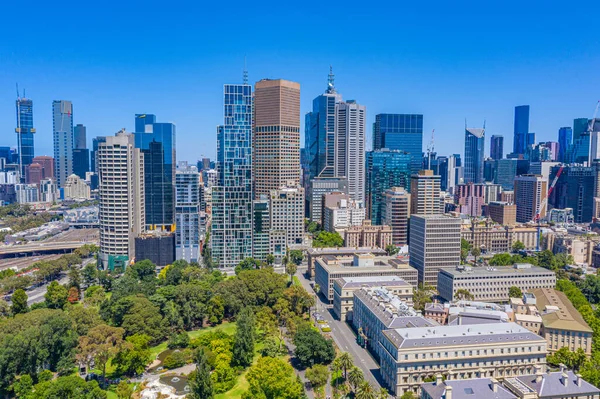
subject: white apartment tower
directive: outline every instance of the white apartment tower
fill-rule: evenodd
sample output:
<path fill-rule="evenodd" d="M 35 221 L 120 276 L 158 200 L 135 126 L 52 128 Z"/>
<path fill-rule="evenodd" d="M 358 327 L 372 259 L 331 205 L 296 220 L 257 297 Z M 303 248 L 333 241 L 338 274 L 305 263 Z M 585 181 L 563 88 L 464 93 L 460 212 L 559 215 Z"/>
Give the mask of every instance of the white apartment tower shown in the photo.
<path fill-rule="evenodd" d="M 200 236 L 201 232 L 200 213 L 200 190 L 204 188 L 199 185 L 200 176 L 196 167 L 188 165 L 187 162 L 180 162 L 176 171 L 175 179 L 176 197 L 176 212 L 175 216 L 176 222 L 176 260 L 182 259 L 188 262 L 198 262 L 200 255 Z"/>
<path fill-rule="evenodd" d="M 366 129 L 366 107 L 358 104 L 354 101 L 348 101 L 346 102 L 340 102 L 335 104 L 335 160 L 334 164 L 335 176 L 340 177 L 346 177 L 348 181 L 348 193 L 353 200 L 365 202 L 365 151 Z"/>
<path fill-rule="evenodd" d="M 283 245 L 282 239 L 285 235 L 285 244 L 288 248 L 290 245 L 302 243 L 304 231 L 304 189 L 300 186 L 295 186 L 290 181 L 290 185 L 282 187 L 276 190 L 271 190 L 270 195 L 270 204 L 269 208 L 270 214 L 270 235 L 272 243 L 277 241 L 278 245 Z M 285 251 L 285 247 L 280 249 Z M 278 250 L 273 252 L 280 252 Z"/>

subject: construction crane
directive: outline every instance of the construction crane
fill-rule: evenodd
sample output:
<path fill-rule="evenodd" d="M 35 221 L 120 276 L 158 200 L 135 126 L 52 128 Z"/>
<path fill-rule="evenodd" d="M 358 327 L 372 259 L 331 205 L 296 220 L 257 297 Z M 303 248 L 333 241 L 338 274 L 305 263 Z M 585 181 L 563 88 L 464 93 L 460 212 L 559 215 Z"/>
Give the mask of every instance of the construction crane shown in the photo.
<path fill-rule="evenodd" d="M 434 135 L 435 129 L 433 129 L 431 134 L 431 138 L 430 142 L 427 147 L 428 163 L 428 169 L 431 170 L 431 157 L 434 151 Z"/>
<path fill-rule="evenodd" d="M 541 201 L 535 216 L 535 220 L 537 223 L 537 242 L 536 249 L 539 253 L 540 247 L 541 223 L 540 221 L 542 212 L 547 208 L 548 199 L 552 193 L 557 182 L 561 175 L 565 165 L 561 165 L 550 186 L 547 193 L 547 196 Z"/>

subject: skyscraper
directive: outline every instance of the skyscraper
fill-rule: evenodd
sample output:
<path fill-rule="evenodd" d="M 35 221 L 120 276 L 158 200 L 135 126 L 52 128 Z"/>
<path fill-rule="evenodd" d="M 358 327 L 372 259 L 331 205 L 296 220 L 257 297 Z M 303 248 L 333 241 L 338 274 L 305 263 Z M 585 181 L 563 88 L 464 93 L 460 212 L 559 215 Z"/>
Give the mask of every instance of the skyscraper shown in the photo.
<path fill-rule="evenodd" d="M 547 179 L 540 175 L 527 174 L 516 177 L 514 183 L 514 201 L 517 208 L 517 213 L 516 220 L 520 223 L 526 223 L 534 220 L 542 202 L 547 196 L 547 191 L 548 183 Z M 547 211 L 547 207 L 540 212 L 540 218 L 544 217 Z"/>
<path fill-rule="evenodd" d="M 210 238 L 213 260 L 222 267 L 234 267 L 244 258 L 252 256 L 252 218 L 253 214 L 252 173 L 252 119 L 253 113 L 252 86 L 245 84 L 224 84 L 224 124 L 217 128 L 217 167 L 218 177 L 217 184 L 212 189 L 212 233 Z"/>
<path fill-rule="evenodd" d="M 411 196 L 411 205 L 410 214 L 426 215 L 439 214 L 440 212 L 440 175 L 433 175 L 433 171 L 429 170 L 422 170 L 411 176 L 410 190 Z"/>
<path fill-rule="evenodd" d="M 386 148 L 379 150 L 367 152 L 367 210 L 373 225 L 378 225 L 382 224 L 382 209 L 384 205 L 383 200 L 384 192 L 388 189 L 395 187 L 400 187 L 409 190 L 410 186 L 411 166 L 412 158 L 410 154 L 396 150 L 390 150 Z"/>
<path fill-rule="evenodd" d="M 346 177 L 348 181 L 348 194 L 355 200 L 364 202 L 365 196 L 365 152 L 366 130 L 366 107 L 358 104 L 354 101 L 348 101 L 346 102 L 340 102 L 335 105 L 336 126 L 335 135 L 335 163 L 334 174 L 338 177 Z"/>
<path fill-rule="evenodd" d="M 175 141 L 175 125 L 171 123 L 157 123 L 155 115 L 149 114 L 135 114 L 135 146 L 141 150 L 144 155 L 144 168 L 146 205 L 146 227 L 160 229 L 164 227 L 168 229 L 174 224 L 175 214 L 175 174 L 176 164 Z"/>
<path fill-rule="evenodd" d="M 588 118 L 576 118 L 573 122 L 573 142 L 574 142 L 581 137 L 582 133 L 584 133 L 588 131 L 589 126 L 589 122 Z"/>
<path fill-rule="evenodd" d="M 90 171 L 90 161 L 89 157 L 90 153 L 86 143 L 86 127 L 81 124 L 77 124 L 74 128 L 74 134 L 73 165 L 73 173 L 83 179 L 87 178 L 86 177 L 86 173 Z"/>
<path fill-rule="evenodd" d="M 494 181 L 494 183 L 501 185 L 503 190 L 513 190 L 514 186 L 514 180 L 517 174 L 517 159 L 500 159 L 495 161 L 496 163 Z"/>
<path fill-rule="evenodd" d="M 55 167 L 53 158 L 49 156 L 37 156 L 33 158 L 33 163 L 36 163 L 42 166 L 42 179 L 55 179 L 54 173 Z"/>
<path fill-rule="evenodd" d="M 182 259 L 188 262 L 198 262 L 200 255 L 200 195 L 199 174 L 196 167 L 187 165 L 187 162 L 181 162 L 176 171 L 176 223 L 175 246 L 176 259 Z"/>
<path fill-rule="evenodd" d="M 323 224 L 322 216 L 323 206 L 323 196 L 329 193 L 336 192 L 348 193 L 348 183 L 345 177 L 340 178 L 334 177 L 316 177 L 310 181 L 309 192 L 307 196 L 309 204 L 308 209 L 309 214 L 308 216 L 312 222 Z"/>
<path fill-rule="evenodd" d="M 20 166 L 20 171 L 21 181 L 24 182 L 25 174 L 25 167 L 33 162 L 34 154 L 34 134 L 36 131 L 33 125 L 33 103 L 31 99 L 17 97 L 16 103 L 17 125 L 15 131 L 17 134 L 17 140 L 18 162 Z"/>
<path fill-rule="evenodd" d="M 275 190 L 271 190 L 269 198 L 270 222 L 270 237 L 281 237 L 285 239 L 284 242 L 279 243 L 272 240 L 270 246 L 272 255 L 285 255 L 286 251 L 290 245 L 301 244 L 304 232 L 304 188 L 290 184 Z M 277 247 L 280 243 L 282 247 Z"/>
<path fill-rule="evenodd" d="M 408 220 L 410 213 L 410 196 L 405 189 L 398 187 L 393 187 L 385 191 L 383 195 L 382 218 L 382 225 L 389 225 L 392 229 L 392 240 L 394 245 L 399 246 L 408 244 Z"/>
<path fill-rule="evenodd" d="M 525 154 L 527 146 L 529 130 L 529 115 L 530 109 L 529 105 L 515 106 L 514 126 L 513 153 L 518 154 Z"/>
<path fill-rule="evenodd" d="M 417 173 L 421 165 L 423 133 L 423 115 L 417 114 L 377 114 L 373 129 L 373 150 L 385 148 L 392 150 L 398 150 L 406 152 L 410 154 L 412 159 L 411 165 L 411 173 Z"/>
<path fill-rule="evenodd" d="M 573 131 L 571 127 L 560 127 L 558 134 L 558 155 L 557 160 L 560 162 L 566 162 L 567 156 L 568 151 L 572 144 L 573 140 Z"/>
<path fill-rule="evenodd" d="M 77 124 L 74 128 L 74 148 L 79 149 L 83 149 L 87 148 L 86 139 L 86 128 L 85 126 L 81 124 Z"/>
<path fill-rule="evenodd" d="M 300 84 L 280 79 L 275 80 L 263 79 L 255 84 L 254 103 L 253 161 L 254 194 L 257 199 L 262 195 L 268 195 L 271 190 L 277 189 L 291 182 L 295 185 L 300 184 Z"/>
<path fill-rule="evenodd" d="M 112 270 L 116 267 L 125 268 L 129 260 L 133 259 L 135 252 L 135 239 L 143 230 L 145 225 L 144 184 L 144 157 L 140 150 L 135 147 L 134 135 L 121 131 L 115 136 L 107 136 L 104 142 L 99 143 L 97 157 L 99 176 L 99 193 L 100 197 L 99 214 L 100 245 L 99 260 L 103 268 Z"/>
<path fill-rule="evenodd" d="M 587 223 L 592 221 L 594 204 L 595 191 L 596 167 L 568 166 L 564 166 L 561 174 L 552 193 L 548 199 L 548 204 L 555 208 L 561 209 L 572 208 L 575 223 Z M 549 177 L 552 182 L 561 166 L 553 166 Z"/>
<path fill-rule="evenodd" d="M 465 150 L 464 154 L 465 158 L 464 163 L 464 183 L 482 183 L 484 180 L 483 174 L 484 168 L 484 154 L 485 130 L 476 128 L 465 128 Z"/>
<path fill-rule="evenodd" d="M 501 135 L 493 135 L 491 136 L 490 147 L 490 157 L 495 160 L 502 159 L 504 154 L 503 149 L 503 136 Z"/>
<path fill-rule="evenodd" d="M 54 147 L 55 175 L 58 186 L 61 187 L 65 184 L 67 177 L 73 174 L 73 156 L 74 142 L 73 119 L 73 109 L 71 101 L 59 100 L 53 101 L 53 133 Z"/>

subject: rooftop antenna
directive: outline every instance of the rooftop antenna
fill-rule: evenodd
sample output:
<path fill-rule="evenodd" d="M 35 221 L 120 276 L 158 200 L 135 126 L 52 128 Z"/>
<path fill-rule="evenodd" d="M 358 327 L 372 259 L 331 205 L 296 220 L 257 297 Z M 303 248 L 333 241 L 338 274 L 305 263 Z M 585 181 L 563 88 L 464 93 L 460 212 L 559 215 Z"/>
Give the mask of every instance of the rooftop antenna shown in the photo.
<path fill-rule="evenodd" d="M 19 96 L 19 90 L 18 83 L 16 83 L 16 87 L 17 97 L 17 99 L 21 98 Z"/>
<path fill-rule="evenodd" d="M 246 85 L 248 84 L 248 78 L 247 63 L 246 56 L 244 56 L 244 62 L 243 79 L 243 84 Z"/>
<path fill-rule="evenodd" d="M 335 93 L 335 89 L 334 84 L 335 75 L 333 73 L 332 67 L 330 64 L 330 70 L 328 76 L 328 88 L 327 92 L 331 93 Z"/>
<path fill-rule="evenodd" d="M 485 132 L 486 125 L 486 121 L 484 118 L 483 125 L 483 129 Z"/>

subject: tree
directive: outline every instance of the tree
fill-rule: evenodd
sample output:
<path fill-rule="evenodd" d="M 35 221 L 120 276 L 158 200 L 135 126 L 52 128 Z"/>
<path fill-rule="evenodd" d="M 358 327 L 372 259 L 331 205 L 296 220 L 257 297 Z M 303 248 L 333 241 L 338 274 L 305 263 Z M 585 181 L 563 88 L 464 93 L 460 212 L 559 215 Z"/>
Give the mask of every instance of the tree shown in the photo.
<path fill-rule="evenodd" d="M 329 376 L 329 371 L 326 365 L 317 364 L 306 370 L 305 376 L 309 381 L 314 389 L 318 389 L 326 384 L 328 380 Z"/>
<path fill-rule="evenodd" d="M 312 243 L 312 246 L 317 248 L 336 247 L 343 247 L 343 238 L 336 232 L 320 231 L 316 236 Z"/>
<path fill-rule="evenodd" d="M 399 398 L 402 399 L 418 399 L 413 392 L 409 391 L 407 391 Z"/>
<path fill-rule="evenodd" d="M 89 330 L 88 334 L 79 338 L 79 359 L 87 365 L 94 359 L 95 365 L 102 370 L 103 380 L 106 374 L 106 365 L 109 359 L 115 355 L 123 348 L 124 344 L 123 336 L 125 331 L 121 328 L 102 324 Z"/>
<path fill-rule="evenodd" d="M 513 264 L 511 255 L 507 253 L 502 253 L 500 254 L 496 254 L 490 259 L 489 264 L 493 266 L 505 266 Z"/>
<path fill-rule="evenodd" d="M 249 390 L 243 394 L 242 399 L 264 398 L 267 399 L 299 399 L 303 397 L 303 392 L 302 385 L 298 383 L 294 377 L 292 367 L 285 361 L 278 358 L 266 357 L 260 357 L 256 363 L 247 371 L 246 378 L 250 386 Z"/>
<path fill-rule="evenodd" d="M 302 250 L 291 250 L 289 253 L 290 260 L 297 265 L 300 265 L 304 258 L 304 254 L 303 254 Z"/>
<path fill-rule="evenodd" d="M 376 399 L 376 393 L 374 389 L 368 381 L 364 381 L 359 385 L 355 398 L 358 399 Z"/>
<path fill-rule="evenodd" d="M 388 244 L 385 248 L 385 250 L 388 256 L 392 256 L 397 254 L 399 252 L 399 248 L 396 246 L 392 244 Z"/>
<path fill-rule="evenodd" d="M 84 298 L 83 302 L 86 307 L 88 306 L 97 307 L 104 301 L 106 297 L 106 293 L 103 287 L 98 285 L 93 285 L 88 287 L 84 293 Z"/>
<path fill-rule="evenodd" d="M 17 289 L 13 294 L 11 298 L 12 305 L 11 308 L 13 315 L 25 313 L 29 310 L 27 302 L 28 302 L 28 296 L 23 289 Z"/>
<path fill-rule="evenodd" d="M 471 244 L 466 240 L 461 238 L 461 254 L 460 252 L 461 259 L 461 263 L 466 263 L 466 260 L 471 249 Z"/>
<path fill-rule="evenodd" d="M 520 298 L 524 295 L 523 294 L 520 288 L 516 286 L 511 286 L 509 289 L 509 297 L 512 298 Z"/>
<path fill-rule="evenodd" d="M 72 304 L 77 303 L 79 300 L 79 292 L 77 288 L 73 286 L 68 290 L 68 294 L 67 301 Z"/>
<path fill-rule="evenodd" d="M 100 388 L 97 381 L 91 381 L 87 382 L 78 376 L 64 376 L 55 380 L 47 381 L 35 385 L 35 389 L 34 398 L 39 399 L 61 398 L 62 399 L 107 399 L 107 393 Z"/>
<path fill-rule="evenodd" d="M 116 390 L 116 394 L 119 399 L 130 399 L 132 394 L 133 394 L 133 388 L 128 385 L 126 381 L 121 381 L 117 386 Z"/>
<path fill-rule="evenodd" d="M 219 295 L 215 295 L 211 297 L 208 303 L 207 312 L 208 320 L 213 326 L 221 323 L 224 317 L 224 307 L 225 305 L 223 297 Z"/>
<path fill-rule="evenodd" d="M 355 366 L 349 371 L 348 376 L 348 381 L 352 387 L 355 392 L 357 389 L 364 380 L 364 376 L 362 370 Z"/>
<path fill-rule="evenodd" d="M 113 359 L 112 364 L 117 367 L 117 372 L 132 376 L 143 373 L 147 364 L 151 359 L 151 353 L 149 349 L 149 343 L 151 339 L 149 336 L 142 334 L 137 334 L 126 338 L 126 342 L 130 345 L 125 345 L 121 348 Z"/>
<path fill-rule="evenodd" d="M 340 366 L 341 366 L 344 372 L 344 378 L 346 379 L 348 378 L 347 371 L 353 367 L 354 366 L 352 357 L 351 356 L 348 352 L 344 352 L 340 354 L 338 358 L 340 362 Z"/>
<path fill-rule="evenodd" d="M 335 351 L 331 339 L 326 339 L 317 331 L 316 331 L 309 326 L 305 326 L 297 331 L 293 338 L 293 342 L 296 347 L 295 354 L 301 366 L 306 368 L 311 367 L 316 364 L 329 364 L 335 359 Z"/>
<path fill-rule="evenodd" d="M 421 284 L 417 289 L 413 291 L 413 303 L 414 309 L 418 310 L 423 311 L 427 303 L 431 303 L 432 301 L 431 295 L 429 287 L 425 287 Z"/>
<path fill-rule="evenodd" d="M 71 267 L 69 270 L 68 274 L 69 280 L 68 287 L 75 287 L 78 291 L 81 289 L 82 279 L 81 273 L 77 267 Z"/>
<path fill-rule="evenodd" d="M 475 259 L 476 261 L 481 255 L 481 249 L 477 247 L 473 247 L 475 248 L 472 248 L 471 253 Z"/>
<path fill-rule="evenodd" d="M 297 269 L 297 265 L 294 263 L 288 263 L 286 266 L 285 270 L 286 272 L 290 277 L 290 281 L 293 281 L 293 275 L 296 273 Z"/>
<path fill-rule="evenodd" d="M 260 261 L 250 257 L 247 257 L 238 264 L 235 268 L 235 273 L 238 274 L 242 271 L 244 270 L 248 270 L 259 269 L 260 267 Z"/>
<path fill-rule="evenodd" d="M 90 329 L 104 323 L 100 317 L 98 310 L 95 308 L 87 308 L 79 306 L 77 307 L 69 307 L 68 314 L 71 320 L 73 321 L 75 330 L 79 336 L 86 335 Z"/>
<path fill-rule="evenodd" d="M 250 307 L 244 307 L 237 317 L 237 329 L 234 337 L 232 365 L 246 368 L 252 364 L 254 353 L 254 348 L 255 320 L 254 315 Z"/>
<path fill-rule="evenodd" d="M 525 245 L 520 241 L 518 240 L 514 242 L 512 246 L 512 250 L 515 254 L 516 253 L 525 249 Z"/>
<path fill-rule="evenodd" d="M 568 347 L 562 347 L 556 352 L 552 354 L 547 356 L 547 362 L 554 366 L 558 366 L 563 363 L 567 368 L 572 369 L 576 372 L 582 367 L 586 361 L 586 355 L 582 348 L 578 348 L 577 351 L 573 352 L 568 349 Z"/>
<path fill-rule="evenodd" d="M 474 300 L 474 296 L 466 289 L 458 289 L 455 294 L 455 297 L 459 300 Z"/>
<path fill-rule="evenodd" d="M 272 265 L 274 263 L 275 259 L 274 255 L 272 254 L 268 254 L 266 257 L 266 261 L 267 265 Z"/>
<path fill-rule="evenodd" d="M 386 388 L 380 388 L 379 392 L 377 396 L 377 399 L 388 399 L 389 397 L 389 393 Z"/>
<path fill-rule="evenodd" d="M 211 370 L 210 366 L 207 361 L 206 355 L 203 349 L 201 348 L 196 351 L 195 357 L 196 369 L 193 378 L 189 381 L 191 390 L 191 398 L 196 399 L 209 399 L 214 397 L 212 381 L 210 376 Z"/>
<path fill-rule="evenodd" d="M 62 309 L 66 303 L 68 298 L 68 292 L 67 288 L 61 285 L 56 281 L 52 281 L 48 286 L 47 291 L 44 297 L 48 308 L 53 309 Z"/>

